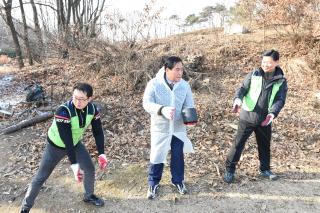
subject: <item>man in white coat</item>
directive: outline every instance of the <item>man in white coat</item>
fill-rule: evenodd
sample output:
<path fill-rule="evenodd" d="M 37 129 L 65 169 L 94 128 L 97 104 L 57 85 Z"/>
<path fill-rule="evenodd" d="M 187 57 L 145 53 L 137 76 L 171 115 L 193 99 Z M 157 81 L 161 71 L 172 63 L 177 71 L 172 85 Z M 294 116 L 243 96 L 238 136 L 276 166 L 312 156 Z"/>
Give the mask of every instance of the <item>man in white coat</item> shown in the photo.
<path fill-rule="evenodd" d="M 179 193 L 184 194 L 188 192 L 184 183 L 184 153 L 194 152 L 191 142 L 187 136 L 185 123 L 183 123 L 182 114 L 182 108 L 194 108 L 194 103 L 190 86 L 186 81 L 182 79 L 183 69 L 183 64 L 181 59 L 175 56 L 171 56 L 166 59 L 163 67 L 158 72 L 155 78 L 149 81 L 144 92 L 143 103 L 143 107 L 151 116 L 151 143 L 150 162 L 148 176 L 148 182 L 149 186 L 147 196 L 148 199 L 153 199 L 156 197 L 163 171 L 164 164 L 166 160 L 169 150 L 171 150 L 171 155 L 170 168 L 172 177 L 171 182 L 177 188 Z"/>

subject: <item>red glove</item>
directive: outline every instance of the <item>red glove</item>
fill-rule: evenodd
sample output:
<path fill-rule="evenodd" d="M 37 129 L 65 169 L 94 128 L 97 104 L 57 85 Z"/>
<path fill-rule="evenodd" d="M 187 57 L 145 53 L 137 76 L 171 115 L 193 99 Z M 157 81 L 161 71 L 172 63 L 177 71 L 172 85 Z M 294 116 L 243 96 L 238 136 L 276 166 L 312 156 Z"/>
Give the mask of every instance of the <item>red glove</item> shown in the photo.
<path fill-rule="evenodd" d="M 274 119 L 274 115 L 271 113 L 270 113 L 266 116 L 265 120 L 261 123 L 261 126 L 267 126 L 272 123 L 273 119 Z"/>
<path fill-rule="evenodd" d="M 71 167 L 74 174 L 75 180 L 80 183 L 81 181 L 82 183 L 83 177 L 83 172 L 80 168 L 78 163 L 76 164 L 72 164 Z"/>
<path fill-rule="evenodd" d="M 240 111 L 240 106 L 238 105 L 234 105 L 232 109 L 232 112 L 235 113 L 239 113 Z"/>
<path fill-rule="evenodd" d="M 241 99 L 237 98 L 234 100 L 232 111 L 233 113 L 237 113 L 240 112 L 241 105 L 242 103 Z"/>
<path fill-rule="evenodd" d="M 101 169 L 105 169 L 107 167 L 108 163 L 107 159 L 105 154 L 100 154 L 98 160 L 99 164 L 99 168 Z"/>

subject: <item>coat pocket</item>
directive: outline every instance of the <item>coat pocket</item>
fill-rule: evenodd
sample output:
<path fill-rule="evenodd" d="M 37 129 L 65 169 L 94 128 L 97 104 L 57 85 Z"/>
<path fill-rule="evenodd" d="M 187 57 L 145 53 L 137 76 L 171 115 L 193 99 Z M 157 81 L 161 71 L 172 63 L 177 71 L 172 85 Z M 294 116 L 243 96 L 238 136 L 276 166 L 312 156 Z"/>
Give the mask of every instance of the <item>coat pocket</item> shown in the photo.
<path fill-rule="evenodd" d="M 162 116 L 157 115 L 155 116 L 151 119 L 151 131 L 154 132 L 168 133 L 169 131 L 169 127 L 170 123 L 168 119 L 167 119 Z"/>

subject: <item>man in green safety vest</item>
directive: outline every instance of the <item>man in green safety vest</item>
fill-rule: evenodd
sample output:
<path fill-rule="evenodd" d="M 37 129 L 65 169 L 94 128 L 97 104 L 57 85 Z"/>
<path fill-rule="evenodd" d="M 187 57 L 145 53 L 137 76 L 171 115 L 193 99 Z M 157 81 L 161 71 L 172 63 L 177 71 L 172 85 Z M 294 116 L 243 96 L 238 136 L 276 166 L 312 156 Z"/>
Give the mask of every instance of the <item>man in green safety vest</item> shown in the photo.
<path fill-rule="evenodd" d="M 66 156 L 67 156 L 71 164 L 71 168 L 74 174 L 74 178 L 79 183 L 83 181 L 85 191 L 83 201 L 98 206 L 103 206 L 105 202 L 94 194 L 95 168 L 87 149 L 81 142 L 85 131 L 91 123 L 92 130 L 99 156 L 98 160 L 100 169 L 106 169 L 108 162 L 104 153 L 104 135 L 100 118 L 100 114 L 96 106 L 91 103 L 93 92 L 91 85 L 84 83 L 77 83 L 74 87 L 72 100 L 69 101 L 60 106 L 55 113 L 54 119 L 48 131 L 47 144 L 42 158 L 40 164 L 39 169 L 30 184 L 22 204 L 21 213 L 26 213 L 30 211 L 39 192 L 43 184 L 49 177 L 56 165 Z"/>
<path fill-rule="evenodd" d="M 263 53 L 261 67 L 249 73 L 246 77 L 235 95 L 233 106 L 233 112 L 239 112 L 241 107 L 240 119 L 235 140 L 227 156 L 226 163 L 226 171 L 223 178 L 225 182 L 230 183 L 234 181 L 236 166 L 240 158 L 242 152 L 245 146 L 246 141 L 253 132 L 255 133 L 258 149 L 260 164 L 260 173 L 262 177 L 265 177 L 271 180 L 276 180 L 277 176 L 270 170 L 270 145 L 272 128 L 271 127 L 273 119 L 276 118 L 283 107 L 285 103 L 287 92 L 287 83 L 282 70 L 279 66 L 279 52 L 274 50 L 269 50 Z"/>

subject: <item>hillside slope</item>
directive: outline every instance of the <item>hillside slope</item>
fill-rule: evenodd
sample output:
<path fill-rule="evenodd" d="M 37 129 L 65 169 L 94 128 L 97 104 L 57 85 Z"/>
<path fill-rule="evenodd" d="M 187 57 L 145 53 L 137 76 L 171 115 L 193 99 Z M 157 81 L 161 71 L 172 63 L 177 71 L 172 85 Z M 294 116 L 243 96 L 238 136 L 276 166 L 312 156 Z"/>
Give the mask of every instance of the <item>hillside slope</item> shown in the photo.
<path fill-rule="evenodd" d="M 0 91 L 0 97 L 8 98 L 22 92 L 20 88 L 33 81 L 38 81 L 46 90 L 55 106 L 69 98 L 73 82 L 86 81 L 94 85 L 95 91 L 95 98 L 103 108 L 103 123 L 106 133 L 106 152 L 111 161 L 110 170 L 105 174 L 99 172 L 96 191 L 107 200 L 107 206 L 98 210 L 80 203 L 82 188 L 72 181 L 72 174 L 66 160 L 59 165 L 36 201 L 35 212 L 149 212 L 153 210 L 159 212 L 318 212 L 320 208 L 319 188 L 320 170 L 319 158 L 320 146 L 320 111 L 319 102 L 314 95 L 318 88 L 318 81 L 320 66 L 318 55 L 320 48 L 319 42 L 299 42 L 294 44 L 284 38 L 280 38 L 272 30 L 268 31 L 264 39 L 261 31 L 249 34 L 225 36 L 220 31 L 202 30 L 196 32 L 179 35 L 129 46 L 124 44 L 110 45 L 101 42 L 88 48 L 86 52 L 70 51 L 70 60 L 54 59 L 49 60 L 44 64 L 13 71 L 1 71 L 0 78 L 10 75 L 14 77 L 10 86 Z M 166 55 L 177 55 L 183 58 L 186 69 L 186 76 L 193 88 L 200 121 L 196 126 L 188 129 L 190 137 L 195 147 L 196 153 L 186 157 L 186 180 L 191 193 L 186 196 L 179 196 L 170 186 L 170 170 L 166 167 L 159 198 L 152 202 L 146 200 L 146 171 L 149 155 L 149 115 L 143 110 L 141 100 L 145 84 L 157 71 L 161 65 L 161 58 Z M 288 79 L 289 89 L 286 106 L 274 122 L 272 146 L 272 169 L 281 176 L 280 181 L 272 182 L 259 178 L 257 173 L 259 164 L 254 136 L 249 139 L 238 167 L 236 183 L 229 185 L 222 182 L 221 177 L 223 173 L 226 154 L 235 136 L 238 115 L 231 113 L 233 94 L 247 72 L 260 65 L 260 54 L 266 49 L 277 48 L 281 54 L 281 64 Z M 16 212 L 23 197 L 25 188 L 37 168 L 45 142 L 47 129 L 51 121 L 12 134 L 0 136 L 0 154 L 2 164 L 0 168 L 0 212 Z M 94 142 L 87 133 L 86 145 L 96 158 Z M 17 105 L 14 109 L 19 112 L 31 106 Z M 0 125 L 1 129 L 11 122 L 2 118 Z M 16 122 L 18 118 L 10 120 Z"/>

